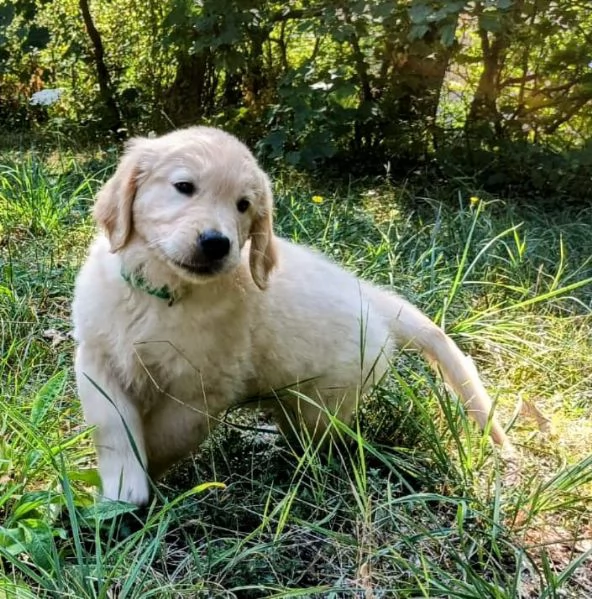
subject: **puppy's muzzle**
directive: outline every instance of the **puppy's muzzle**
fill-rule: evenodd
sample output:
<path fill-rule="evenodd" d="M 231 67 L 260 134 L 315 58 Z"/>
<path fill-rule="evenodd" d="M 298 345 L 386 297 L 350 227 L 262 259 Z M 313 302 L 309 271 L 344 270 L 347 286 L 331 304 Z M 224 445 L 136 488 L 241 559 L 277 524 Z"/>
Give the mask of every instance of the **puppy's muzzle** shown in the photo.
<path fill-rule="evenodd" d="M 219 261 L 226 257 L 230 250 L 230 239 L 221 233 L 215 230 L 207 230 L 199 235 L 198 240 L 198 256 L 200 256 L 202 262 L 214 262 Z"/>
<path fill-rule="evenodd" d="M 177 266 L 194 275 L 213 275 L 223 271 L 227 263 L 226 259 L 230 253 L 231 245 L 230 239 L 221 233 L 215 230 L 206 230 L 198 236 L 192 253 L 183 260 L 173 260 Z"/>

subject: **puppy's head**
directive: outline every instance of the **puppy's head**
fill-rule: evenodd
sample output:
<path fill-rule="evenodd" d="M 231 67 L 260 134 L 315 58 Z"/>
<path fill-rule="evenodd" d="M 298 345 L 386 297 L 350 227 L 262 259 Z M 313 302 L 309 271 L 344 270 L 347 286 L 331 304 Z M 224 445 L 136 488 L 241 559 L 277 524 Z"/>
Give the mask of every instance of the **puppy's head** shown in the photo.
<path fill-rule="evenodd" d="M 133 236 L 146 250 L 147 257 L 156 256 L 182 277 L 192 282 L 204 281 L 238 267 L 242 247 L 250 239 L 249 262 L 253 280 L 262 289 L 266 286 L 269 274 L 276 262 L 272 226 L 272 194 L 269 180 L 245 145 L 229 134 L 213 128 L 195 127 L 168 134 L 156 139 L 136 138 L 130 141 L 115 173 L 98 194 L 93 216 L 107 234 L 113 253 L 122 250 Z"/>

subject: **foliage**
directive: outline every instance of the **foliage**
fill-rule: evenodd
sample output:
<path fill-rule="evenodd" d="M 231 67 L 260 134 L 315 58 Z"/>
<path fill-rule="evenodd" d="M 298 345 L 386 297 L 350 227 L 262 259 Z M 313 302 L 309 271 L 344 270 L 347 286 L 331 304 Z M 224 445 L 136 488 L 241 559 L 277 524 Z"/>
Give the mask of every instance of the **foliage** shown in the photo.
<path fill-rule="evenodd" d="M 39 52 L 47 47 L 50 37 L 49 30 L 36 22 L 37 4 L 31 0 L 16 0 L 12 2 L 0 2 L 0 125 L 22 125 L 39 117 L 29 106 L 29 98 L 32 93 L 41 89 L 47 84 L 44 69 L 44 61 Z"/>
<path fill-rule="evenodd" d="M 126 128 L 128 133 L 165 130 L 190 123 L 212 123 L 227 127 L 258 147 L 262 156 L 310 168 L 336 162 L 357 173 L 381 172 L 387 164 L 391 174 L 405 175 L 435 156 L 446 169 L 448 153 L 459 157 L 454 166 L 473 176 L 485 169 L 501 176 L 516 154 L 535 160 L 544 172 L 557 154 L 590 181 L 589 160 L 573 150 L 588 144 L 591 136 L 592 64 L 586 51 L 592 40 L 592 14 L 586 2 L 556 2 L 549 0 L 429 0 L 361 2 L 357 0 L 292 0 L 287 3 L 247 0 L 193 0 L 89 2 L 85 0 L 47 0 L 38 4 L 17 0 L 0 2 L 0 47 L 8 59 L 2 69 L 4 123 L 31 124 L 48 114 L 48 126 L 88 134 Z M 57 104 L 42 111 L 32 111 L 26 96 L 42 87 L 59 87 L 65 92 Z M 543 189 L 529 165 L 521 176 L 527 187 Z M 507 165 L 499 162 L 500 148 L 512 147 Z M 576 195 L 581 188 L 579 175 L 565 191 Z M 480 180 L 487 185 L 489 174 Z"/>
<path fill-rule="evenodd" d="M 273 432 L 264 417 L 231 412 L 210 442 L 158 485 L 157 499 L 142 515 L 126 504 L 96 502 L 95 453 L 82 419 L 72 377 L 69 305 L 74 277 L 93 232 L 86 213 L 96 189 L 114 160 L 108 152 L 80 155 L 62 151 L 44 155 L 32 151 L 4 156 L 0 188 L 0 597 L 242 597 L 528 597 L 585 596 L 590 588 L 590 521 L 592 466 L 590 454 L 592 265 L 587 244 L 591 234 L 590 211 L 567 209 L 547 216 L 534 206 L 520 211 L 457 179 L 456 186 L 424 183 L 424 192 L 383 181 L 361 182 L 342 188 L 321 187 L 299 177 L 276 172 L 277 226 L 282 235 L 317 246 L 353 271 L 408 295 L 475 355 L 505 423 L 517 417 L 510 434 L 523 453 L 522 480 L 511 486 L 501 463 L 428 367 L 412 355 L 401 355 L 384 384 L 361 405 L 359 424 L 340 431 L 354 441 L 348 450 L 336 448 L 326 457 L 304 439 L 304 452 L 295 452 Z M 532 400 L 556 430 L 544 433 L 516 409 L 518 400 Z M 28 208 L 34 202 L 43 207 L 36 215 Z"/>

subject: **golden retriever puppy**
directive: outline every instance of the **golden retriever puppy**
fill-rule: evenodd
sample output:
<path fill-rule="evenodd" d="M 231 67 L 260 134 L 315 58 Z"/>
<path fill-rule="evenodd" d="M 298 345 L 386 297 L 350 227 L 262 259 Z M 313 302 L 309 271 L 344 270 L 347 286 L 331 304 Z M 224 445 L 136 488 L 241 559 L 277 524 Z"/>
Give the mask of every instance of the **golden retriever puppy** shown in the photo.
<path fill-rule="evenodd" d="M 96 426 L 95 437 L 104 496 L 144 505 L 149 499 L 149 482 L 200 445 L 224 411 L 250 397 L 278 395 L 270 402 L 284 431 L 299 425 L 315 440 L 324 437 L 333 415 L 347 422 L 352 418 L 360 394 L 383 376 L 394 350 L 405 347 L 418 348 L 441 372 L 481 428 L 490 423 L 491 436 L 499 445 L 510 447 L 503 430 L 491 413 L 492 405 L 472 362 L 439 327 L 403 298 L 360 280 L 311 249 L 275 237 L 272 230 L 272 194 L 269 180 L 247 148 L 232 135 L 213 128 L 194 127 L 151 139 L 132 139 L 114 175 L 99 192 L 93 215 L 103 231 L 94 242 L 77 279 L 73 309 L 77 347 L 75 366 L 78 389 L 88 424 Z"/>

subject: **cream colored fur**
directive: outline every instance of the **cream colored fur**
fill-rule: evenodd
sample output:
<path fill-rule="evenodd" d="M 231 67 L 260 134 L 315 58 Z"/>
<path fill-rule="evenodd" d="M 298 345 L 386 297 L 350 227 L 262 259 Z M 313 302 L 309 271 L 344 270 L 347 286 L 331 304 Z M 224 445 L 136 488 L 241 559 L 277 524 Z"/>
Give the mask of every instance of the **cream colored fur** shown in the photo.
<path fill-rule="evenodd" d="M 93 214 L 105 233 L 98 236 L 77 279 L 73 309 L 77 347 L 75 365 L 78 388 L 88 425 L 96 425 L 95 437 L 104 497 L 142 504 L 149 500 L 149 477 L 157 477 L 201 444 L 223 411 L 251 397 L 282 389 L 281 398 L 271 401 L 282 427 L 301 422 L 313 437 L 320 437 L 328 423 L 323 408 L 350 421 L 360 394 L 382 376 L 396 347 L 418 348 L 442 373 L 481 428 L 491 419 L 491 435 L 498 444 L 510 447 L 503 430 L 491 413 L 491 403 L 473 365 L 448 336 L 416 308 L 397 295 L 363 282 L 311 249 L 272 236 L 272 198 L 269 181 L 247 148 L 232 136 L 216 129 L 198 127 L 174 132 L 157 139 L 132 139 L 116 172 L 99 193 Z M 177 264 L 190 259 L 200 232 L 215 229 L 231 239 L 231 248 L 221 273 L 214 275 L 194 275 Z M 166 285 L 176 296 L 173 305 L 125 282 L 120 272 L 139 273 L 154 289 Z M 198 190 L 190 197 L 178 192 L 174 183 L 189 180 Z M 251 206 L 242 214 L 236 207 L 240 198 L 249 200 Z M 311 398 L 284 392 L 288 386 Z"/>

